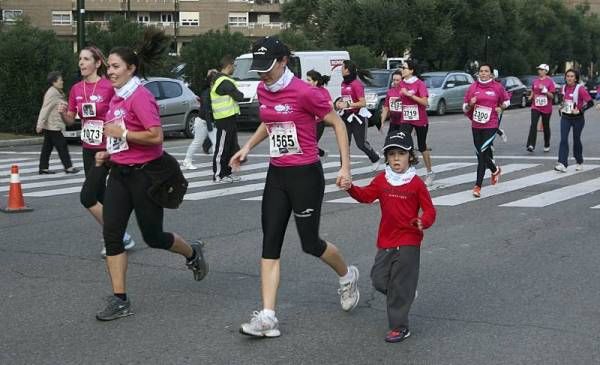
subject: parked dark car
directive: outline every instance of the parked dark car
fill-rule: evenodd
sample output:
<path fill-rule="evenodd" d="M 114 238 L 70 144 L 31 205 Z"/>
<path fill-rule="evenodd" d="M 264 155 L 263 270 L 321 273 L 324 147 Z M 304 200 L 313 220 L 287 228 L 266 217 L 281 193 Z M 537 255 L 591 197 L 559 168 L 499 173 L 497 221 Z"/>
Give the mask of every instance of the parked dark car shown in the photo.
<path fill-rule="evenodd" d="M 531 91 L 532 85 L 534 80 L 538 78 L 538 76 L 536 75 L 521 75 L 523 76 L 519 76 L 520 81 L 526 86 L 528 91 L 528 96 Z M 554 105 L 561 103 L 562 97 L 560 93 L 560 88 L 559 86 L 553 78 L 555 85 L 555 87 L 557 92 L 554 93 L 553 101 L 552 101 Z"/>
<path fill-rule="evenodd" d="M 555 83 L 557 89 L 560 93 L 562 90 L 562 86 L 565 85 L 566 81 L 565 80 L 565 74 L 554 74 L 556 75 L 552 75 L 551 77 Z"/>
<path fill-rule="evenodd" d="M 596 77 L 589 78 L 585 84 L 585 87 L 594 100 L 597 94 L 597 89 L 600 85 L 600 76 L 596 76 Z"/>
<path fill-rule="evenodd" d="M 372 76 L 371 85 L 365 85 L 365 99 L 367 108 L 372 115 L 369 121 L 369 125 L 380 125 L 380 117 L 384 101 L 388 91 L 392 83 L 392 75 L 395 70 L 381 69 L 369 69 Z"/>
<path fill-rule="evenodd" d="M 507 92 L 511 94 L 510 106 L 518 106 L 523 108 L 530 104 L 528 96 L 531 89 L 524 85 L 519 78 L 512 76 L 508 76 L 497 79 L 504 87 Z"/>

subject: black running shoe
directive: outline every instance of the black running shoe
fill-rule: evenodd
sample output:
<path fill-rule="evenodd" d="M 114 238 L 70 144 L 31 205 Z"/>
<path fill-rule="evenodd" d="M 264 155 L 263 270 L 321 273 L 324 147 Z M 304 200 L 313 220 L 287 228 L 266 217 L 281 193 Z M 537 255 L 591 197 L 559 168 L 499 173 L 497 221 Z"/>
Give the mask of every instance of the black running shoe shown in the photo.
<path fill-rule="evenodd" d="M 109 321 L 128 316 L 135 314 L 131 311 L 131 307 L 129 299 L 123 300 L 113 295 L 112 295 L 107 298 L 107 304 L 105 308 L 101 311 L 96 314 L 96 319 L 100 321 Z"/>
<path fill-rule="evenodd" d="M 207 263 L 204 258 L 202 248 L 204 244 L 201 240 L 196 244 L 191 244 L 191 246 L 194 250 L 197 256 L 192 260 L 185 262 L 188 268 L 193 271 L 194 278 L 196 281 L 200 281 L 208 274 L 209 268 Z"/>

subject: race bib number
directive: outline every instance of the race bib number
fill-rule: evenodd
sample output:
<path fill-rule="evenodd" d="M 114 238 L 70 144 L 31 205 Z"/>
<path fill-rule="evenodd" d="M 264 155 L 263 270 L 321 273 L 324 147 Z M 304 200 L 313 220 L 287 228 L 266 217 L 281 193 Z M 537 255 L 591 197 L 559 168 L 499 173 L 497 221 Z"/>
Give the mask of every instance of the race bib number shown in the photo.
<path fill-rule="evenodd" d="M 82 103 L 81 106 L 81 113 L 83 118 L 91 118 L 96 117 L 96 103 L 92 102 L 88 103 Z"/>
<path fill-rule="evenodd" d="M 478 105 L 476 105 L 472 117 L 475 122 L 483 124 L 488 122 L 490 119 L 492 111 L 492 108 Z"/>
<path fill-rule="evenodd" d="M 402 112 L 402 103 L 400 98 L 398 97 L 390 97 L 389 100 L 389 108 L 391 112 Z"/>
<path fill-rule="evenodd" d="M 269 124 L 268 133 L 269 131 L 270 157 L 278 157 L 295 154 L 302 154 L 302 151 L 298 142 L 296 127 L 294 122 L 280 122 Z"/>
<path fill-rule="evenodd" d="M 107 137 L 107 141 L 106 148 L 108 153 L 113 154 L 125 151 L 129 149 L 128 143 L 125 139 L 113 137 Z M 108 122 L 110 123 L 114 123 L 124 129 L 125 129 L 125 124 L 122 118 L 121 118 Z"/>
<path fill-rule="evenodd" d="M 562 113 L 571 114 L 573 113 L 574 105 L 573 100 L 565 100 L 563 104 L 562 111 Z"/>
<path fill-rule="evenodd" d="M 344 104 L 348 104 L 353 102 L 352 97 L 349 95 L 342 95 L 341 98 L 343 99 L 341 99 Z"/>
<path fill-rule="evenodd" d="M 534 102 L 535 106 L 543 107 L 544 106 L 548 105 L 548 99 L 546 95 L 538 95 L 537 97 L 536 95 Z"/>
<path fill-rule="evenodd" d="M 402 105 L 403 120 L 408 121 L 417 121 L 421 118 L 419 118 L 419 113 L 418 106 L 416 105 Z"/>
<path fill-rule="evenodd" d="M 92 145 L 101 145 L 103 138 L 103 121 L 97 120 L 88 120 L 83 122 L 84 124 L 81 133 L 81 140 L 86 143 Z"/>

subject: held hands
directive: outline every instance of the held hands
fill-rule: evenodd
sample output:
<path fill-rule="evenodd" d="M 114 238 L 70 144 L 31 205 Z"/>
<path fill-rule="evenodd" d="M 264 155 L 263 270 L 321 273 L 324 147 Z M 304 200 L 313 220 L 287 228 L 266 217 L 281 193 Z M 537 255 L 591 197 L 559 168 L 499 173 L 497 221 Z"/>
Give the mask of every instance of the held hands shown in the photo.
<path fill-rule="evenodd" d="M 343 168 L 339 170 L 338 175 L 336 179 L 336 185 L 341 189 L 345 191 L 349 189 L 351 187 L 352 183 L 352 178 L 349 170 Z"/>
<path fill-rule="evenodd" d="M 124 132 L 124 129 L 118 126 L 118 125 L 114 123 L 104 124 L 104 135 L 115 138 L 121 138 Z"/>
<path fill-rule="evenodd" d="M 231 167 L 234 172 L 238 172 L 240 169 L 241 161 L 245 160 L 246 159 L 249 152 L 248 148 L 244 146 L 237 152 L 233 155 L 229 162 L 229 166 Z"/>

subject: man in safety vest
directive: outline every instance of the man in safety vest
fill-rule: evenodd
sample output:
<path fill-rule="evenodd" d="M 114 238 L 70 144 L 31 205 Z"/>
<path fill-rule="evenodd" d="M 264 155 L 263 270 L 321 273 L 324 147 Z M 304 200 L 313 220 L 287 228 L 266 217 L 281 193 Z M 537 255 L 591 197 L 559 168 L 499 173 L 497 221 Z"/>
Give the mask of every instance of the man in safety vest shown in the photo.
<path fill-rule="evenodd" d="M 232 170 L 228 163 L 237 150 L 237 135 L 236 118 L 240 111 L 237 102 L 242 101 L 245 95 L 237 89 L 236 82 L 230 77 L 233 73 L 234 69 L 234 59 L 228 55 L 222 58 L 219 68 L 221 72 L 215 76 L 213 84 L 210 91 L 210 98 L 212 106 L 213 118 L 217 129 L 216 144 L 214 148 L 213 163 L 213 181 L 220 183 L 232 183 L 240 180 L 240 177 L 232 175 Z"/>

